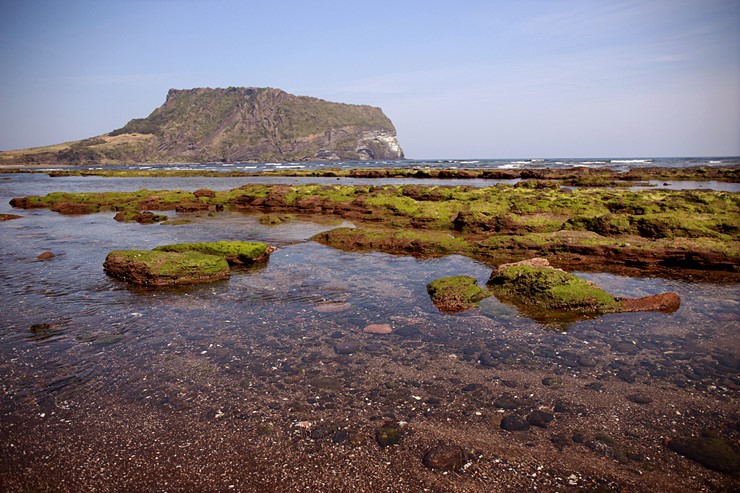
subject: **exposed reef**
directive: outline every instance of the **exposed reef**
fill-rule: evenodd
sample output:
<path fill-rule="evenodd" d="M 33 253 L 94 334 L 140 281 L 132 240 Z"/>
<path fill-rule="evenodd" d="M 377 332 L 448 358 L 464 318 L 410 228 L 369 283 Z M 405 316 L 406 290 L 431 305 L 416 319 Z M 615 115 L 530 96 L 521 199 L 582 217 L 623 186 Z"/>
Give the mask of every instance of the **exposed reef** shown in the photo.
<path fill-rule="evenodd" d="M 150 286 L 164 286 L 212 282 L 230 277 L 230 265 L 246 266 L 267 262 L 275 247 L 259 242 L 219 241 L 201 243 L 165 245 L 149 250 L 116 250 L 108 254 L 103 265 L 105 272 L 113 277 L 136 284 Z"/>
<path fill-rule="evenodd" d="M 471 169 L 403 168 L 399 167 L 377 168 L 325 168 L 312 170 L 290 169 L 278 169 L 267 171 L 245 171 L 241 170 L 219 171 L 204 169 L 175 170 L 169 169 L 74 169 L 38 170 L 19 167 L 4 169 L 5 173 L 20 172 L 45 173 L 52 177 L 77 176 L 100 176 L 114 178 L 139 177 L 202 177 L 223 178 L 246 177 L 306 177 L 382 179 L 403 178 L 426 179 L 448 179 L 521 180 L 520 186 L 534 188 L 552 188 L 556 185 L 586 187 L 631 187 L 637 185 L 647 186 L 650 181 L 711 181 L 740 183 L 740 166 L 694 166 L 681 168 L 653 167 L 642 167 L 624 171 L 608 168 L 589 168 L 585 167 L 534 169 Z"/>
<path fill-rule="evenodd" d="M 46 207 L 61 213 L 79 214 L 106 211 L 140 211 L 215 212 L 224 209 L 280 216 L 287 214 L 309 214 L 332 215 L 353 221 L 359 229 L 344 228 L 316 235 L 315 240 L 338 248 L 371 250 L 418 255 L 464 254 L 497 264 L 535 256 L 546 257 L 560 267 L 593 270 L 612 269 L 722 271 L 732 278 L 740 274 L 740 195 L 731 192 L 603 189 L 568 189 L 557 187 L 528 187 L 504 185 L 481 188 L 461 186 L 402 186 L 246 185 L 229 191 L 193 192 L 174 190 L 98 193 L 52 193 L 45 196 L 30 196 L 12 199 L 11 205 L 20 208 Z"/>
<path fill-rule="evenodd" d="M 180 253 L 145 250 L 116 250 L 108 254 L 103 265 L 105 272 L 113 277 L 135 284 L 151 286 L 163 286 L 212 282 L 230 277 L 229 264 L 221 257 L 189 251 Z"/>

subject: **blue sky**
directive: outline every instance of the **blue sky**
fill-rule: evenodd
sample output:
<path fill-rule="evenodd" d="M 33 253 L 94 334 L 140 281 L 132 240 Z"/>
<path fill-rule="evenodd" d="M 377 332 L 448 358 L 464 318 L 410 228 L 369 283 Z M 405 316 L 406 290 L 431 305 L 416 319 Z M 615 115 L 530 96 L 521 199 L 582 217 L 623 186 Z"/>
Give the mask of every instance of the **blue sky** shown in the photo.
<path fill-rule="evenodd" d="M 740 0 L 611 0 L 427 1 L 273 0 L 269 1 L 191 0 L 5 0 L 0 8 L 0 149 L 13 149 L 80 139 L 108 132 L 137 117 L 144 117 L 164 102 L 168 88 L 266 86 L 334 101 L 379 105 L 393 121 L 408 158 L 683 156 L 740 155 Z"/>

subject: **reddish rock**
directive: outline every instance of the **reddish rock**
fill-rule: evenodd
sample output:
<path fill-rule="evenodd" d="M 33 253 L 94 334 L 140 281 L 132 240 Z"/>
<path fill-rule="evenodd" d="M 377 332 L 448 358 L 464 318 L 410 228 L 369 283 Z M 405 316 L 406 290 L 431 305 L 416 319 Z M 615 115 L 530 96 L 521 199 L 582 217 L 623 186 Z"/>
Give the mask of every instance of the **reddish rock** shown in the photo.
<path fill-rule="evenodd" d="M 388 324 L 373 324 L 366 326 L 362 331 L 366 333 L 385 335 L 383 334 L 389 334 L 393 332 L 392 327 Z"/>
<path fill-rule="evenodd" d="M 97 212 L 97 208 L 93 205 L 82 203 L 77 203 L 64 202 L 53 205 L 50 210 L 57 212 L 61 214 L 88 214 L 92 213 Z"/>
<path fill-rule="evenodd" d="M 205 203 L 181 203 L 174 208 L 177 213 L 189 213 L 200 212 L 209 210 L 209 205 Z"/>
<path fill-rule="evenodd" d="M 649 311 L 675 312 L 680 307 L 681 299 L 677 293 L 673 292 L 667 292 L 660 294 L 633 299 L 621 299 L 622 311 L 628 312 Z"/>
<path fill-rule="evenodd" d="M 55 257 L 55 254 L 51 252 L 47 251 L 48 252 L 44 252 L 37 256 L 37 259 L 40 260 L 47 260 L 51 259 Z"/>
<path fill-rule="evenodd" d="M 216 196 L 216 194 L 213 190 L 207 189 L 198 189 L 193 193 L 195 197 L 199 197 L 197 198 L 203 197 L 212 198 Z"/>
<path fill-rule="evenodd" d="M 12 214 L 0 214 L 0 221 L 4 221 L 22 218 L 23 217 L 18 215 Z"/>

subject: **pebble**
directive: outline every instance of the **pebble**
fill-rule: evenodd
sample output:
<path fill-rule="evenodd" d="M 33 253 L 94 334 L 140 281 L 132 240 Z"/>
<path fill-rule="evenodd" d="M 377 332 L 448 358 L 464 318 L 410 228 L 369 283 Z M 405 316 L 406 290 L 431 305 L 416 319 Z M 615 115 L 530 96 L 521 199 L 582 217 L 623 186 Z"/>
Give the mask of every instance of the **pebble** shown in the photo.
<path fill-rule="evenodd" d="M 529 429 L 530 425 L 529 423 L 518 416 L 507 416 L 502 419 L 500 426 L 503 429 L 507 431 L 525 431 Z"/>
<path fill-rule="evenodd" d="M 393 332 L 393 330 L 389 324 L 370 324 L 363 329 L 364 334 L 365 333 L 378 334 L 382 335 L 389 334 Z"/>
<path fill-rule="evenodd" d="M 632 394 L 627 396 L 628 400 L 635 403 L 640 404 L 646 405 L 652 403 L 653 399 L 649 395 L 642 393 Z"/>
<path fill-rule="evenodd" d="M 359 342 L 352 340 L 348 340 L 335 344 L 334 349 L 337 354 L 351 354 L 360 350 L 360 346 Z"/>
<path fill-rule="evenodd" d="M 548 424 L 554 419 L 554 416 L 550 413 L 540 410 L 535 410 L 527 417 L 527 421 L 530 425 L 535 426 L 542 428 L 546 428 Z"/>
<path fill-rule="evenodd" d="M 320 304 L 314 307 L 313 310 L 320 313 L 336 313 L 344 311 L 352 307 L 347 303 L 326 303 L 324 304 Z"/>

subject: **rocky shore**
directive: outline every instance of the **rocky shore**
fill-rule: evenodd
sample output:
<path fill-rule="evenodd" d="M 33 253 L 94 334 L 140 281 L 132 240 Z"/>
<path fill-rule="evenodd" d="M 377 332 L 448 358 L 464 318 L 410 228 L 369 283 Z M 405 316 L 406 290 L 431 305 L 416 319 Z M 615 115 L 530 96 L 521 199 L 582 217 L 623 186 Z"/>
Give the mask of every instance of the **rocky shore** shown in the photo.
<path fill-rule="evenodd" d="M 535 256 L 545 257 L 557 266 L 572 269 L 620 272 L 639 271 L 668 272 L 672 275 L 700 275 L 736 279 L 740 276 L 740 197 L 730 192 L 599 189 L 571 189 L 547 182 L 536 181 L 476 189 L 462 186 L 395 186 L 249 185 L 223 192 L 200 190 L 193 192 L 174 190 L 103 193 L 63 193 L 15 198 L 10 202 L 14 207 L 28 209 L 43 207 L 64 214 L 83 214 L 104 211 L 133 214 L 143 211 L 175 211 L 182 214 L 195 213 L 215 214 L 224 209 L 263 213 L 271 218 L 283 213 L 331 215 L 351 220 L 358 228 L 341 228 L 317 235 L 315 240 L 337 248 L 352 250 L 369 250 L 425 256 L 432 255 L 464 254 L 496 265 Z"/>
<path fill-rule="evenodd" d="M 56 193 L 12 199 L 13 206 L 29 212 L 5 224 L 14 227 L 39 216 L 49 225 L 57 216 L 33 209 L 51 209 L 78 228 L 53 245 L 58 255 L 41 262 L 27 252 L 38 235 L 21 235 L 8 261 L 21 274 L 7 292 L 18 313 L 9 318 L 0 353 L 0 491 L 117 491 L 434 492 L 725 492 L 740 488 L 740 436 L 737 290 L 740 233 L 738 196 L 727 192 L 605 189 L 569 189 L 549 181 L 531 180 L 521 185 L 483 188 L 422 186 L 245 186 L 227 191 L 144 190 L 122 193 Z M 634 298 L 584 291 L 588 313 L 574 320 L 569 313 L 542 321 L 524 306 L 542 304 L 543 284 L 506 288 L 497 295 L 527 300 L 516 308 L 487 295 L 505 283 L 506 263 L 540 256 L 558 269 L 660 276 L 679 280 L 642 285 Z M 158 288 L 110 279 L 91 258 L 98 248 L 141 248 L 126 235 L 131 231 L 158 237 L 143 250 L 114 250 L 114 257 L 146 256 L 148 269 L 189 254 L 218 266 L 218 276 L 271 255 L 267 269 L 252 269 L 218 283 Z M 220 238 L 245 237 L 245 226 L 265 234 L 308 218 L 339 218 L 356 224 L 285 242 L 274 252 L 266 243 L 244 245 L 238 253 L 230 242 L 200 242 L 227 213 L 241 219 Z M 629 280 L 612 275 L 605 293 L 618 293 Z M 111 242 L 97 231 L 106 223 L 122 235 Z M 182 222 L 175 231 L 161 221 L 160 210 Z M 685 280 L 713 279 L 713 294 Z M 200 226 L 188 243 L 166 244 Z"/>

